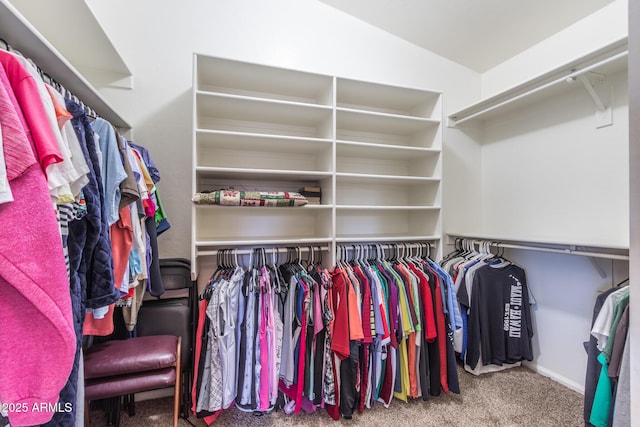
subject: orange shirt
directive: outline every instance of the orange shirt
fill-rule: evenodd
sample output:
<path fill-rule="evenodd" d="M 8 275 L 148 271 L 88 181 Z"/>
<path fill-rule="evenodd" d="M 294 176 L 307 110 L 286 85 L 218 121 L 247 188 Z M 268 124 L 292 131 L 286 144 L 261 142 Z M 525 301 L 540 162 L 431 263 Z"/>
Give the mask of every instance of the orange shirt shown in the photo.
<path fill-rule="evenodd" d="M 350 279 L 349 275 L 343 270 L 342 273 L 345 279 L 347 286 L 347 297 L 349 321 L 349 340 L 362 340 L 364 336 L 362 325 L 361 311 L 359 307 L 355 286 L 359 287 L 359 283 L 353 283 Z"/>

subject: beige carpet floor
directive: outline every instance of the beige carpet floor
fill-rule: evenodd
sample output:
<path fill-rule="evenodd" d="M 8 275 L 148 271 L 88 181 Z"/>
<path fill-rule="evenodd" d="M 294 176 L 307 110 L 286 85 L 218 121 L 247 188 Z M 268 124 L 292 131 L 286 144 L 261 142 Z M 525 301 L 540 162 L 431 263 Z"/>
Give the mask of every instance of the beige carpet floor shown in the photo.
<path fill-rule="evenodd" d="M 352 420 L 339 420 L 340 424 L 355 426 L 382 426 L 493 427 L 531 426 L 540 427 L 570 427 L 583 425 L 582 416 L 583 396 L 552 380 L 521 367 L 476 377 L 459 369 L 461 395 L 443 395 L 425 402 L 420 399 L 407 402 L 394 399 L 387 410 L 380 404 L 362 414 L 355 414 Z M 248 414 L 232 408 L 224 412 L 213 425 L 222 426 L 325 426 L 338 425 L 321 409 L 312 414 L 287 415 L 281 412 L 263 415 Z M 130 417 L 123 411 L 121 417 L 121 427 L 172 426 L 172 398 L 136 402 L 136 416 Z M 104 412 L 92 411 L 92 427 L 106 426 Z M 190 421 L 198 427 L 207 426 L 204 422 L 191 416 Z M 187 421 L 180 419 L 179 426 L 190 426 Z"/>

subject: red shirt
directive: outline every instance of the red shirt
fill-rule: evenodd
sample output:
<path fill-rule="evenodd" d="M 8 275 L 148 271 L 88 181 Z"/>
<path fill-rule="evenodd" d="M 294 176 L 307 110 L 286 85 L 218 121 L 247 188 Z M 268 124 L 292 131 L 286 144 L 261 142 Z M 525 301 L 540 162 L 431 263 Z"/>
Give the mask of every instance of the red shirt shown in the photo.
<path fill-rule="evenodd" d="M 347 287 L 342 270 L 336 267 L 332 273 L 333 289 L 332 302 L 335 315 L 334 325 L 331 346 L 331 350 L 336 353 L 341 360 L 348 358 L 350 354 L 349 337 L 349 316 L 347 296 Z"/>

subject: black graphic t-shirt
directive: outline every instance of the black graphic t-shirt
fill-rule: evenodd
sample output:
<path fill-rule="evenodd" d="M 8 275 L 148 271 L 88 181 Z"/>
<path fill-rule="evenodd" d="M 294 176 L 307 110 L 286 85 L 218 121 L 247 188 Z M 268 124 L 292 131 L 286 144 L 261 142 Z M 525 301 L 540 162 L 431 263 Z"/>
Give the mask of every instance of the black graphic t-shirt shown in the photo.
<path fill-rule="evenodd" d="M 530 310 L 528 289 L 524 270 L 516 265 L 510 264 L 503 267 L 494 267 L 488 265 L 477 270 L 474 276 L 471 293 L 471 306 L 469 311 L 468 332 L 468 340 L 466 362 L 471 368 L 475 368 L 481 353 L 483 365 L 494 364 L 498 365 L 533 359 L 531 340 L 533 333 Z"/>

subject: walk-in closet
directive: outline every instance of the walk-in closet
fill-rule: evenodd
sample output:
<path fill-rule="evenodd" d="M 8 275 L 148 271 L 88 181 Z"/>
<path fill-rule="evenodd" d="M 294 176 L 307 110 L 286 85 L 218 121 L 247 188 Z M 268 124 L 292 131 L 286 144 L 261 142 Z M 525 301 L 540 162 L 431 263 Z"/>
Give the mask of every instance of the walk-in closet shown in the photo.
<path fill-rule="evenodd" d="M 4 218 L 0 242 L 0 358 L 0 426 L 303 425 L 538 425 L 633 426 L 640 421 L 637 329 L 635 283 L 638 279 L 638 148 L 640 6 L 629 0 L 596 0 L 516 4 L 503 0 L 456 3 L 312 0 L 158 2 L 78 0 L 42 3 L 25 0 L 0 0 L 0 218 Z"/>

